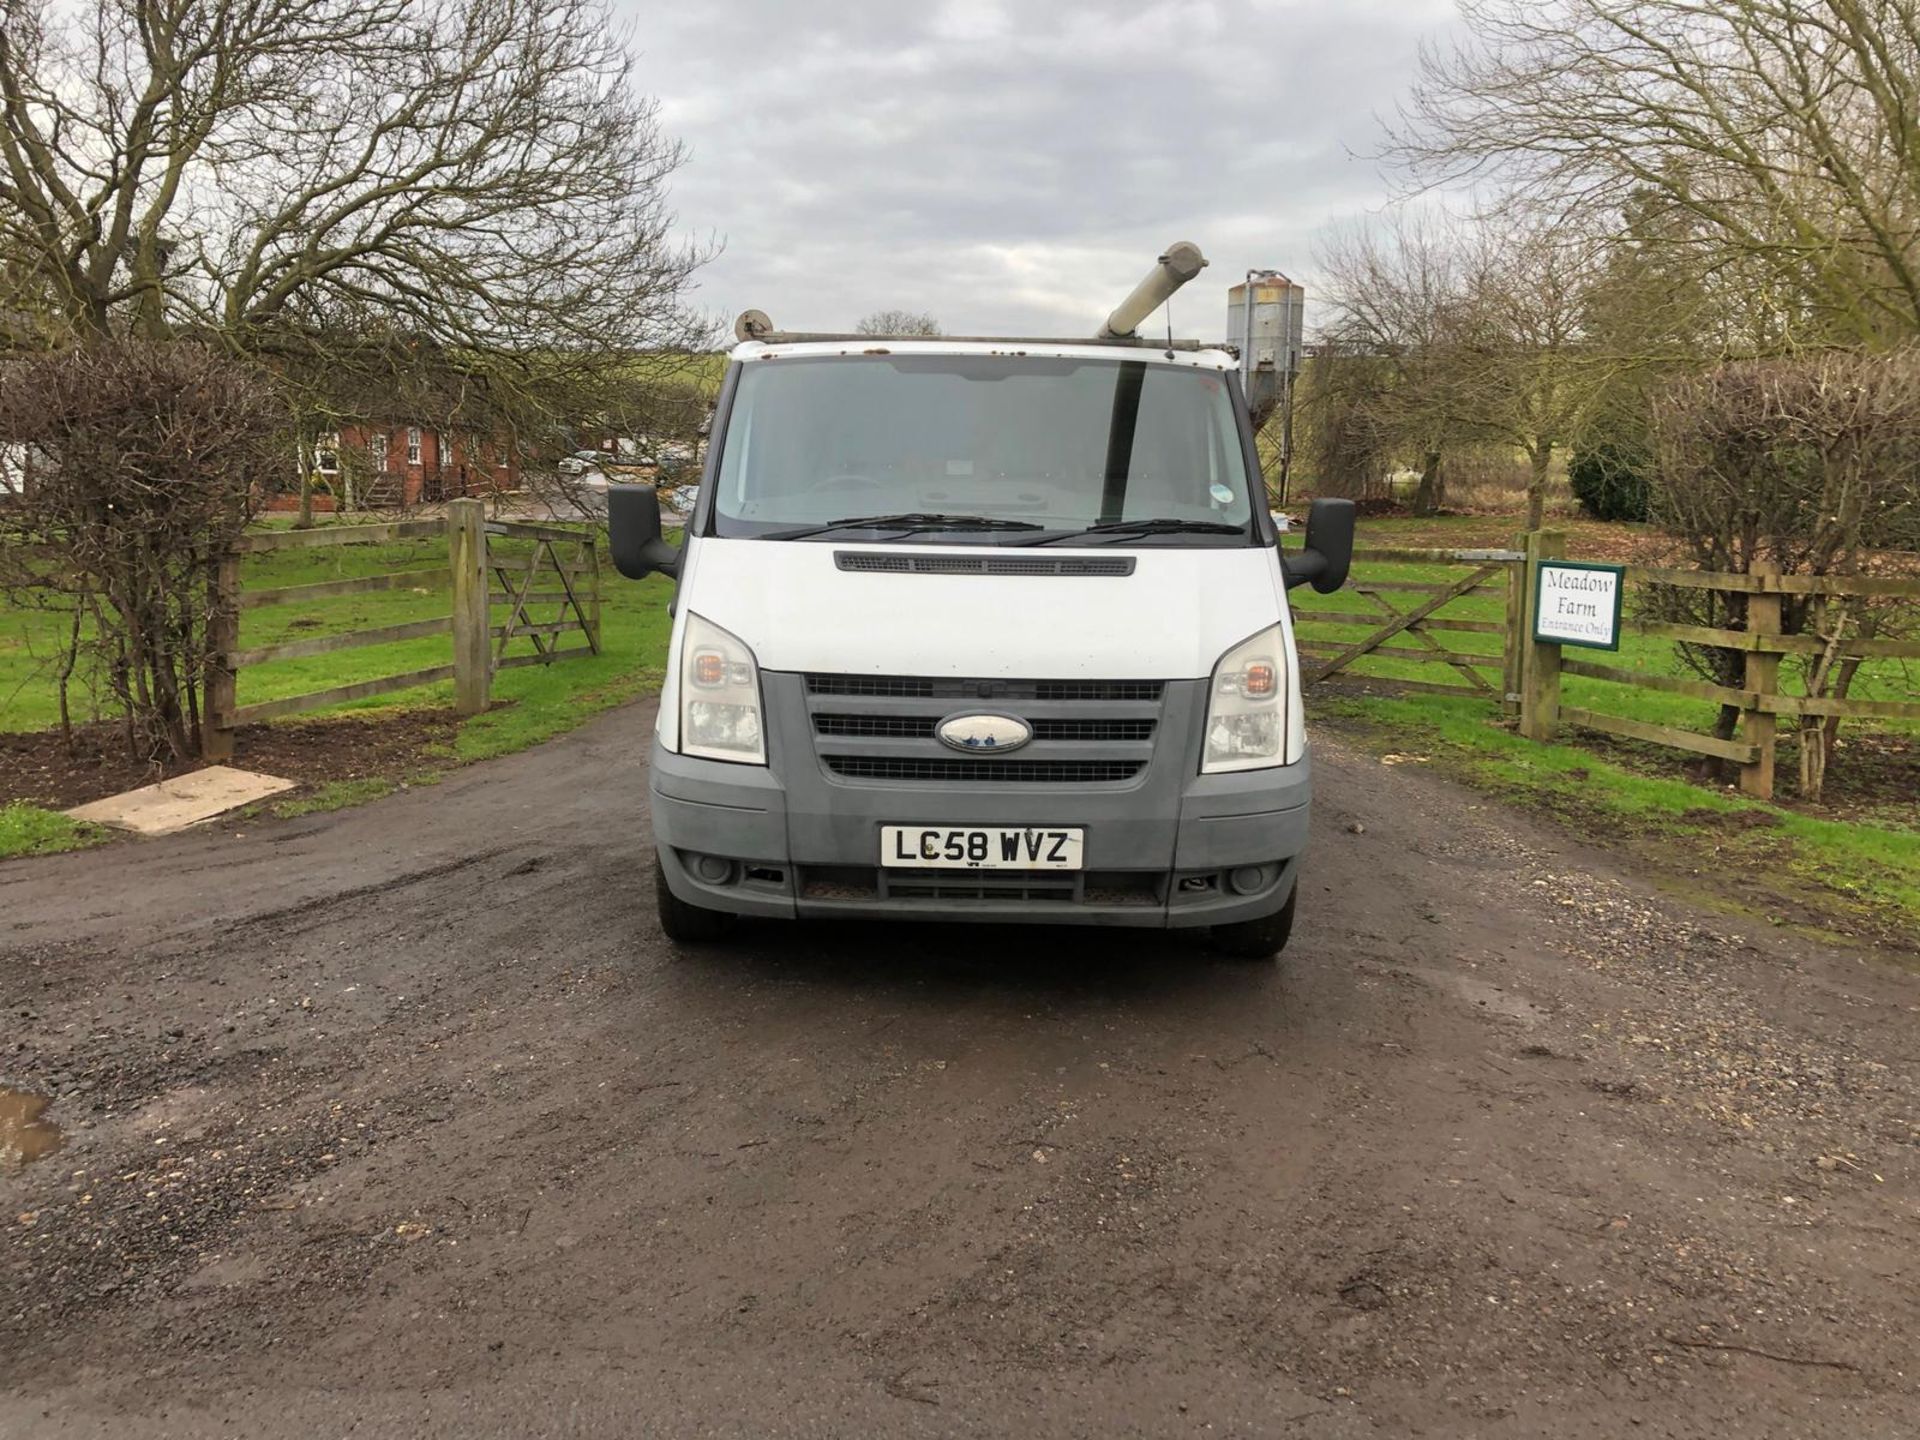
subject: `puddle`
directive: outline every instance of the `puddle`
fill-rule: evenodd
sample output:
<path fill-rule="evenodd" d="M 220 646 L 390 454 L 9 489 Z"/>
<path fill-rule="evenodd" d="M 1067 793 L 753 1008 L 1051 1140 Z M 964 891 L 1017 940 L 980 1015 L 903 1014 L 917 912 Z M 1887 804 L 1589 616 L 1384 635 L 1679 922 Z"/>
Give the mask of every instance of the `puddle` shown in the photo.
<path fill-rule="evenodd" d="M 0 1163 L 28 1163 L 41 1159 L 57 1150 L 63 1142 L 58 1126 L 40 1118 L 50 1102 L 48 1097 L 0 1085 Z"/>

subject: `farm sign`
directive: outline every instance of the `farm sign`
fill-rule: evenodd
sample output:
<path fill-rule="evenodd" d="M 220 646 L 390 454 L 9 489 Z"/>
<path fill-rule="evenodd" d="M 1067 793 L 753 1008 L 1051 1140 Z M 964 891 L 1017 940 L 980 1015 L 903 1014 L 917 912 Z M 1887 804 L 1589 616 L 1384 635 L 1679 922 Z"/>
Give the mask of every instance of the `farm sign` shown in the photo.
<path fill-rule="evenodd" d="M 1533 631 L 1535 641 L 1609 650 L 1619 649 L 1624 567 L 1553 560 L 1538 565 Z"/>

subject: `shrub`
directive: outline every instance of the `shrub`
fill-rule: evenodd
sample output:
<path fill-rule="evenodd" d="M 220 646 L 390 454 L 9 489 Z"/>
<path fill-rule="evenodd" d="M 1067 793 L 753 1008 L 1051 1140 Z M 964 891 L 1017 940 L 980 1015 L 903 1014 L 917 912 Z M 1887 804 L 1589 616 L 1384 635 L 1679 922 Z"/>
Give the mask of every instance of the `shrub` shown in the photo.
<path fill-rule="evenodd" d="M 215 568 L 247 523 L 250 497 L 284 470 L 290 450 L 283 407 L 266 379 L 251 367 L 198 344 L 110 340 L 0 365 L 0 434 L 31 446 L 37 460 L 30 489 L 0 517 L 0 588 L 59 592 L 75 609 L 71 647 L 91 646 L 122 714 L 129 750 L 139 759 L 188 758 L 199 750 L 209 620 L 225 600 L 215 592 Z"/>
<path fill-rule="evenodd" d="M 1671 384 L 1656 404 L 1654 419 L 1659 451 L 1651 508 L 1656 518 L 1684 542 L 1702 569 L 1746 573 L 1766 562 L 1788 575 L 1852 574 L 1882 563 L 1882 552 L 1920 548 L 1920 349 L 1881 355 L 1844 351 L 1727 365 Z M 1807 664 L 1803 686 L 1808 697 L 1845 696 L 1858 662 L 1832 663 L 1835 638 L 1892 635 L 1906 620 L 1895 604 L 1787 593 L 1781 600 L 1784 633 L 1820 635 L 1830 642 L 1824 654 Z M 1739 593 L 1657 585 L 1646 587 L 1641 603 L 1656 618 L 1729 630 L 1747 627 L 1747 596 Z M 1817 800 L 1839 720 L 1804 715 L 1799 722 L 1802 793 Z M 1684 644 L 1681 653 L 1707 679 L 1732 688 L 1743 684 L 1744 653 L 1733 647 Z M 1723 706 L 1719 734 L 1731 734 L 1737 711 Z"/>
<path fill-rule="evenodd" d="M 1650 517 L 1653 459 L 1643 448 L 1616 441 L 1604 441 L 1575 451 L 1568 464 L 1568 483 L 1583 511 L 1596 520 L 1615 522 L 1646 522 Z"/>

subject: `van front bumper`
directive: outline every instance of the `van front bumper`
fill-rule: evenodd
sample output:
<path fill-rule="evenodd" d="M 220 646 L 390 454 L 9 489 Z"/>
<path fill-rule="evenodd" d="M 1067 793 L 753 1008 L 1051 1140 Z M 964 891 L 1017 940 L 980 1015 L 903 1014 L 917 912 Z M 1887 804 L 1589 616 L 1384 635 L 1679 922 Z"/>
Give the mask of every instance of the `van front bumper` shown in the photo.
<path fill-rule="evenodd" d="M 693 758 L 667 751 L 655 740 L 649 789 L 654 833 L 668 886 L 684 902 L 728 913 L 776 918 L 859 918 L 1115 925 L 1157 928 L 1210 926 L 1263 918 L 1287 904 L 1307 840 L 1310 788 L 1308 763 L 1217 776 L 1150 774 L 1141 785 L 1075 787 L 842 782 L 827 775 L 809 754 L 789 768 L 749 766 Z M 882 869 L 880 827 L 890 825 L 1083 827 L 1085 834 L 1083 872 Z"/>

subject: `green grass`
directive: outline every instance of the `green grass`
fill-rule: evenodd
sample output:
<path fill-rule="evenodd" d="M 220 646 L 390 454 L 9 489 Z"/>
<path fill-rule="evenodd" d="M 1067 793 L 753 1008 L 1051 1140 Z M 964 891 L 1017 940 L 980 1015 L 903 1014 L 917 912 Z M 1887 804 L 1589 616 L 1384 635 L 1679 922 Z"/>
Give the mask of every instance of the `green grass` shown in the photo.
<path fill-rule="evenodd" d="M 658 684 L 670 627 L 671 582 L 657 576 L 636 585 L 602 564 L 601 655 L 502 671 L 493 680 L 493 699 L 513 706 L 467 722 L 462 728 L 459 758 L 471 759 L 519 748 Z M 436 636 L 251 667 L 241 672 L 238 698 L 242 705 L 448 663 L 450 638 Z M 269 607 L 243 613 L 241 644 L 248 647 L 346 630 L 368 629 L 446 614 L 450 599 L 443 583 L 429 588 L 378 592 L 303 605 Z M 263 562 L 244 577 L 244 583 L 261 588 L 297 585 L 383 570 L 445 569 L 444 544 L 432 541 L 419 545 L 344 546 L 315 551 L 273 551 L 253 558 Z M 451 680 L 399 693 L 411 704 L 450 705 Z M 395 703 L 391 695 L 332 706 L 333 711 L 377 710 Z M 549 602 L 529 608 L 534 620 L 560 619 L 561 606 Z M 493 606 L 492 623 L 504 624 L 511 607 Z M 560 637 L 564 648 L 583 644 L 578 633 Z M 530 651 L 531 641 L 520 639 L 510 653 Z M 549 578 L 540 587 L 551 590 L 557 585 Z"/>
<path fill-rule="evenodd" d="M 79 849 L 98 843 L 107 836 L 100 828 L 74 821 L 63 815 L 29 805 L 16 803 L 0 806 L 0 859 L 50 854 Z"/>
<path fill-rule="evenodd" d="M 326 782 L 307 794 L 270 804 L 266 807 L 277 817 L 287 819 L 345 808 L 383 797 L 400 788 L 401 782 L 385 777 L 369 777 L 350 780 Z M 422 777 L 412 777 L 409 783 L 421 783 Z"/>
<path fill-rule="evenodd" d="M 1400 698 L 1344 696 L 1324 693 L 1308 700 L 1314 716 L 1353 724 L 1377 748 L 1422 756 L 1445 772 L 1489 793 L 1579 824 L 1588 838 L 1629 841 L 1642 856 L 1667 859 L 1670 868 L 1700 870 L 1709 890 L 1737 882 L 1750 892 L 1756 887 L 1824 915 L 1909 935 L 1920 918 L 1920 832 L 1809 816 L 1680 780 L 1641 774 L 1571 745 L 1530 742 L 1496 722 L 1486 705 L 1470 699 L 1430 695 Z"/>
<path fill-rule="evenodd" d="M 613 706 L 657 690 L 663 678 L 668 629 L 664 623 L 655 634 L 635 634 L 635 650 L 624 658 L 631 662 L 623 667 L 620 655 L 610 654 L 591 661 L 575 662 L 578 673 L 597 666 L 594 674 L 566 673 L 568 666 L 534 667 L 496 677 L 495 698 L 508 694 L 517 702 L 510 708 L 498 708 L 462 723 L 452 753 L 461 762 L 477 761 L 520 750 L 558 734 Z"/>
<path fill-rule="evenodd" d="M 449 764 L 467 763 L 518 751 L 567 731 L 604 710 L 659 688 L 670 629 L 671 581 L 657 575 L 637 584 L 621 577 L 602 559 L 601 654 L 500 671 L 492 682 L 493 709 L 459 723 L 453 742 L 438 758 Z M 258 667 L 242 672 L 239 699 L 244 704 L 447 662 L 450 641 L 443 635 Z M 314 611 L 312 618 L 343 628 L 370 628 L 445 613 L 447 592 L 437 589 L 421 596 L 409 591 L 383 592 L 307 607 L 274 607 L 245 613 L 241 643 L 251 645 L 325 631 L 313 626 L 294 630 L 285 611 Z M 279 563 L 248 582 L 273 586 L 312 583 L 378 558 L 388 570 L 412 568 L 426 558 L 417 546 L 340 547 L 322 552 L 280 551 L 258 558 Z M 279 807 L 278 814 L 302 804 L 308 813 L 375 797 L 375 785 L 430 780 L 430 772 L 375 781 L 347 782 Z M 445 707 L 453 700 L 449 681 L 314 712 L 377 711 L 400 705 Z M 534 608 L 534 619 L 557 619 L 561 607 L 548 603 Z M 495 605 L 492 620 L 504 624 L 510 607 Z M 561 637 L 565 647 L 584 643 L 576 634 Z M 516 641 L 512 654 L 529 650 L 529 640 Z M 256 626 L 257 617 L 276 617 Z"/>
<path fill-rule="evenodd" d="M 1720 707 L 1712 701 L 1569 675 L 1562 680 L 1562 704 L 1705 734 L 1711 733 Z M 1385 610 L 1374 623 L 1317 618 L 1320 612 L 1370 614 L 1379 608 L 1351 585 L 1326 597 L 1304 587 L 1291 593 L 1299 640 L 1351 645 L 1388 622 Z M 1489 523 L 1470 517 L 1451 517 L 1443 521 L 1369 521 L 1362 527 L 1360 546 L 1450 545 L 1459 548 L 1491 548 L 1506 542 L 1484 533 Z M 1617 652 L 1566 650 L 1566 656 L 1651 675 L 1699 680 L 1672 641 L 1628 634 Z M 1920 664 L 1883 658 L 1863 664 L 1849 694 L 1854 699 L 1920 702 Z M 1392 679 L 1448 684 L 1468 683 L 1455 668 L 1434 662 L 1369 654 L 1351 663 L 1342 672 L 1357 678 Z M 1360 561 L 1353 567 L 1355 580 L 1442 584 L 1466 578 L 1470 567 Z M 1497 581 L 1491 587 L 1454 600 L 1435 612 L 1434 618 L 1505 623 L 1505 586 Z M 1502 636 L 1435 630 L 1428 633 L 1443 647 L 1458 654 L 1486 657 L 1490 666 L 1480 672 L 1498 687 Z M 1792 656 L 1781 667 L 1781 688 L 1788 693 L 1805 693 L 1805 666 Z M 1920 736 L 1920 719 L 1870 721 L 1874 731 Z M 1427 597 L 1413 591 L 1386 591 L 1381 595 L 1395 610 L 1409 610 Z M 1397 648 L 1419 648 L 1422 642 L 1404 632 L 1387 643 Z M 1573 558 L 1581 558 L 1578 543 L 1569 543 Z M 1460 533 L 1445 534 L 1450 524 Z"/>
<path fill-rule="evenodd" d="M 658 576 L 638 584 L 622 579 L 602 560 L 602 655 L 503 671 L 493 681 L 495 701 L 515 702 L 516 715 L 489 715 L 469 724 L 461 759 L 519 747 L 658 683 L 669 628 L 670 582 Z M 445 541 L 433 540 L 272 551 L 249 555 L 243 565 L 242 588 L 260 590 L 399 571 L 433 571 L 418 587 L 246 610 L 242 615 L 240 644 L 247 648 L 444 616 L 450 605 Z M 451 638 L 434 636 L 246 667 L 238 679 L 238 700 L 242 706 L 449 663 Z M 34 731 L 58 724 L 52 655 L 66 632 L 66 617 L 54 611 L 0 606 L 0 731 Z M 310 712 L 318 714 L 385 708 L 397 703 L 438 706 L 451 703 L 452 685 L 449 681 Z M 106 711 L 75 691 L 75 720 L 102 718 Z M 558 619 L 560 606 L 545 604 L 531 608 L 535 620 Z M 496 625 L 508 619 L 508 606 L 496 605 L 491 615 Z M 507 553 L 525 553 L 526 544 L 506 543 Z M 515 641 L 514 654 L 531 648 L 525 639 Z M 565 646 L 582 643 L 575 634 L 561 637 Z"/>
<path fill-rule="evenodd" d="M 341 546 L 251 554 L 242 563 L 242 588 L 254 590 L 365 576 L 387 571 L 439 569 L 439 577 L 419 590 L 397 590 L 242 612 L 241 645 L 250 647 L 430 618 L 449 612 L 446 542 L 436 539 L 411 543 Z M 59 723 L 53 659 L 67 632 L 68 616 L 53 610 L 0 606 L 0 730 L 33 732 Z M 239 700 L 245 704 L 448 662 L 452 651 L 447 637 L 430 638 L 248 668 L 239 677 Z M 76 721 L 99 719 L 111 712 L 104 696 L 97 705 L 77 684 L 73 699 Z"/>
<path fill-rule="evenodd" d="M 404 783 L 427 783 L 448 767 L 517 751 L 566 731 L 610 707 L 659 688 L 670 627 L 671 581 L 657 575 L 637 584 L 620 577 L 602 553 L 600 654 L 499 671 L 492 680 L 493 709 L 457 724 L 452 740 L 409 771 L 333 782 L 263 808 L 284 817 L 321 812 L 379 797 Z M 438 539 L 267 551 L 245 557 L 242 586 L 254 591 L 402 571 L 433 572 L 414 587 L 242 611 L 240 645 L 248 648 L 445 616 L 450 608 L 446 544 Z M 238 699 L 243 706 L 450 663 L 451 638 L 440 635 L 246 667 L 239 676 Z M 0 605 L 0 730 L 37 731 L 58 723 L 51 654 L 65 636 L 66 618 L 53 611 Z M 35 853 L 92 841 L 58 816 L 22 808 L 0 840 L 0 854 Z M 451 680 L 304 713 L 302 717 L 451 707 Z M 561 606 L 545 601 L 528 611 L 535 622 L 561 619 Z M 76 687 L 75 721 L 102 717 Z M 494 540 L 495 555 L 525 555 L 531 543 Z M 584 637 L 576 632 L 560 636 L 563 648 L 584 647 Z M 492 624 L 504 624 L 511 608 L 501 603 L 492 607 Z M 530 652 L 531 640 L 515 640 L 509 654 Z M 538 588 L 559 589 L 550 572 Z"/>

